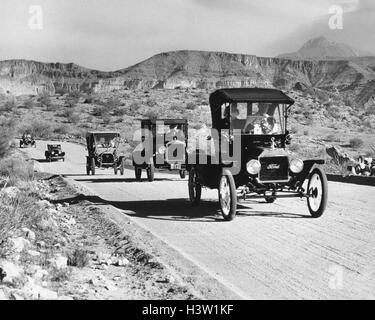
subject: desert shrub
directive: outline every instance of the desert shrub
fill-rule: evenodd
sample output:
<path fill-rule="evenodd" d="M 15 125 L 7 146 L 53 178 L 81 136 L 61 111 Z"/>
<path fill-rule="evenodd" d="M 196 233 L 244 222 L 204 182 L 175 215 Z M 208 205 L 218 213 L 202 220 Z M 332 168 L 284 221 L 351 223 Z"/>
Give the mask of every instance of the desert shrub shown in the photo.
<path fill-rule="evenodd" d="M 108 109 L 102 106 L 95 106 L 92 112 L 92 115 L 99 117 L 101 117 L 105 114 L 108 113 Z"/>
<path fill-rule="evenodd" d="M 15 99 L 10 99 L 6 101 L 1 105 L 0 106 L 0 112 L 10 112 L 15 111 L 13 110 L 17 108 Z"/>
<path fill-rule="evenodd" d="M 30 181 L 34 178 L 34 174 L 33 165 L 27 162 L 22 159 L 21 159 L 14 156 L 5 158 L 0 161 L 0 177 L 6 177 L 8 181 L 7 186 L 15 186 L 20 181 Z"/>
<path fill-rule="evenodd" d="M 108 113 L 104 113 L 106 114 L 103 114 L 102 118 L 103 122 L 103 124 L 106 124 L 107 125 L 111 123 L 111 119 L 112 119 L 110 115 Z"/>
<path fill-rule="evenodd" d="M 23 104 L 24 105 L 19 106 L 19 108 L 30 109 L 32 109 L 33 108 L 35 104 L 32 98 L 30 98 L 26 100 Z"/>
<path fill-rule="evenodd" d="M 69 108 L 65 110 L 63 114 L 67 119 L 67 121 L 71 123 L 76 124 L 79 122 L 80 118 L 79 114 L 73 109 L 75 108 Z"/>
<path fill-rule="evenodd" d="M 157 103 L 155 99 L 150 98 L 146 101 L 146 105 L 149 107 L 154 107 L 158 104 Z"/>
<path fill-rule="evenodd" d="M 64 124 L 61 124 L 57 126 L 53 129 L 53 133 L 64 135 L 70 132 L 70 127 Z"/>
<path fill-rule="evenodd" d="M 86 104 L 92 104 L 94 101 L 94 97 L 92 95 L 88 95 L 85 99 L 83 103 Z"/>
<path fill-rule="evenodd" d="M 69 268 L 64 268 L 60 269 L 60 268 L 53 267 L 50 272 L 50 277 L 51 281 L 56 282 L 61 282 L 69 280 L 71 276 L 72 272 L 73 271 Z"/>
<path fill-rule="evenodd" d="M 127 111 L 127 115 L 132 116 L 133 116 L 137 115 L 142 105 L 138 102 L 132 102 L 128 107 Z"/>
<path fill-rule="evenodd" d="M 309 131 L 308 130 L 304 130 L 303 133 L 303 135 L 308 136 L 309 135 Z"/>
<path fill-rule="evenodd" d="M 10 143 L 14 135 L 14 131 L 15 121 L 13 118 L 0 118 L 0 159 L 7 155 L 10 149 Z"/>
<path fill-rule="evenodd" d="M 116 107 L 112 112 L 113 115 L 115 116 L 119 116 L 121 117 L 127 114 L 127 110 L 125 108 L 121 107 Z"/>
<path fill-rule="evenodd" d="M 158 114 L 157 111 L 151 110 L 150 110 L 146 112 L 144 116 L 146 117 L 144 118 L 152 119 L 156 119 L 158 118 Z"/>
<path fill-rule="evenodd" d="M 47 109 L 48 110 L 51 106 L 51 100 L 50 96 L 46 93 L 42 93 L 44 94 L 40 94 L 38 98 L 38 101 L 41 107 L 43 108 L 43 107 Z"/>
<path fill-rule="evenodd" d="M 341 107 L 334 105 L 332 105 L 326 108 L 326 110 L 327 114 L 332 117 L 336 119 L 339 119 L 342 113 L 342 108 L 339 108 Z"/>
<path fill-rule="evenodd" d="M 23 132 L 27 131 L 31 133 L 34 137 L 41 138 L 48 138 L 52 135 L 53 129 L 51 123 L 41 120 L 34 120 L 34 121 L 24 128 Z"/>
<path fill-rule="evenodd" d="M 90 259 L 89 258 L 88 251 L 84 249 L 80 248 L 76 248 L 75 250 L 68 255 L 68 265 L 70 266 L 74 266 L 80 268 L 82 268 L 88 265 Z"/>
<path fill-rule="evenodd" d="M 70 92 L 65 88 L 57 88 L 55 91 L 55 93 L 61 95 L 67 94 Z"/>
<path fill-rule="evenodd" d="M 359 138 L 353 138 L 349 140 L 349 144 L 351 148 L 358 148 L 362 146 L 363 144 L 363 140 Z"/>
<path fill-rule="evenodd" d="M 334 134 L 330 134 L 326 136 L 325 140 L 328 141 L 335 142 L 339 142 L 341 141 L 339 137 Z"/>

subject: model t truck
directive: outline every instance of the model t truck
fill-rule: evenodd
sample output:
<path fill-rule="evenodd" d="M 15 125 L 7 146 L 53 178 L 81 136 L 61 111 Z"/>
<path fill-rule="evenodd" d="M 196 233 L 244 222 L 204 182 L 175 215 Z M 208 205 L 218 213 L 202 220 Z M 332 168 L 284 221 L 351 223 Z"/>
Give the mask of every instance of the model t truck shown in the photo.
<path fill-rule="evenodd" d="M 322 215 L 326 207 L 328 190 L 326 174 L 316 165 L 323 164 L 325 160 L 301 160 L 285 148 L 291 142 L 287 126 L 288 113 L 294 101 L 282 92 L 274 89 L 254 88 L 232 88 L 230 89 L 220 89 L 212 93 L 209 99 L 212 118 L 212 132 L 217 134 L 209 136 L 207 140 L 212 141 L 215 152 L 208 150 L 197 149 L 190 155 L 193 163 L 189 160 L 189 197 L 193 205 L 199 205 L 203 186 L 218 190 L 218 195 L 221 212 L 225 220 L 232 220 L 236 214 L 238 200 L 263 199 L 268 203 L 274 202 L 277 198 L 292 197 L 306 198 L 309 211 L 312 217 L 318 217 Z M 198 158 L 202 156 L 204 152 L 207 159 L 204 163 L 200 163 Z"/>
<path fill-rule="evenodd" d="M 147 173 L 148 181 L 154 181 L 154 168 L 179 171 L 180 177 L 185 179 L 186 171 L 186 150 L 188 130 L 187 119 L 141 119 L 141 124 L 142 142 L 133 150 L 133 163 L 136 180 L 140 180 L 143 168 Z"/>
<path fill-rule="evenodd" d="M 65 152 L 62 151 L 61 146 L 60 144 L 47 144 L 47 150 L 45 151 L 45 155 L 46 161 L 48 161 L 50 162 L 54 160 L 61 160 L 65 161 Z"/>
<path fill-rule="evenodd" d="M 117 174 L 119 170 L 122 176 L 124 173 L 124 157 L 118 155 L 118 149 L 120 141 L 120 133 L 115 131 L 97 131 L 93 132 L 88 132 L 86 138 L 87 147 L 88 155 L 86 158 L 86 171 L 87 175 L 95 175 L 95 168 L 113 168 L 115 174 Z"/>

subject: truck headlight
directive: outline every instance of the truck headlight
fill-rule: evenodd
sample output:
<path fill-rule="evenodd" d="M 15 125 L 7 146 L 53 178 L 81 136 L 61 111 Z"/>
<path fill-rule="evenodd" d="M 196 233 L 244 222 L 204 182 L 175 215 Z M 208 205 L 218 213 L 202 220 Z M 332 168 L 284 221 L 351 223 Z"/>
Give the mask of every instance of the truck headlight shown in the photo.
<path fill-rule="evenodd" d="M 246 168 L 249 174 L 254 175 L 258 174 L 260 170 L 261 166 L 260 162 L 257 160 L 251 160 L 247 163 Z"/>
<path fill-rule="evenodd" d="M 166 151 L 166 147 L 164 146 L 160 146 L 158 150 L 158 151 L 160 154 L 164 154 Z"/>
<path fill-rule="evenodd" d="M 290 170 L 294 173 L 299 173 L 303 170 L 304 164 L 302 160 L 298 159 L 292 159 L 290 163 Z"/>

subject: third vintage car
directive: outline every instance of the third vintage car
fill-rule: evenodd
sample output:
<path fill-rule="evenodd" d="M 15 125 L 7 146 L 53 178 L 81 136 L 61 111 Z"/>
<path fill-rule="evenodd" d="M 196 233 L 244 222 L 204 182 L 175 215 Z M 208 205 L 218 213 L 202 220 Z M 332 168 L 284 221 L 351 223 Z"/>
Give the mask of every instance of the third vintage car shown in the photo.
<path fill-rule="evenodd" d="M 306 198 L 309 211 L 312 217 L 318 217 L 322 215 L 326 207 L 328 191 L 326 173 L 318 166 L 325 163 L 323 159 L 311 159 L 303 160 L 287 150 L 287 146 L 290 142 L 290 136 L 287 127 L 288 114 L 295 101 L 281 91 L 275 89 L 257 88 L 230 88 L 217 90 L 211 94 L 209 100 L 212 119 L 212 131 L 219 133 L 206 138 L 213 143 L 216 152 L 211 153 L 202 149 L 196 149 L 193 154 L 194 163 L 188 165 L 189 173 L 188 187 L 190 200 L 193 205 L 199 205 L 201 197 L 202 187 L 218 189 L 218 195 L 221 212 L 225 220 L 232 220 L 236 214 L 238 201 L 252 199 L 263 199 L 268 203 L 272 203 L 278 198 L 291 197 Z M 200 164 L 202 154 L 206 153 L 207 162 Z M 233 158 L 227 158 L 231 153 Z M 228 147 L 223 149 L 227 143 Z"/>
<path fill-rule="evenodd" d="M 186 151 L 188 132 L 188 124 L 186 119 L 141 119 L 142 142 L 133 150 L 133 163 L 136 180 L 141 180 L 142 169 L 146 170 L 147 176 L 149 181 L 154 181 L 154 168 L 165 169 L 171 171 L 178 171 L 181 178 L 185 178 L 186 172 Z M 141 161 L 137 160 L 142 159 Z"/>

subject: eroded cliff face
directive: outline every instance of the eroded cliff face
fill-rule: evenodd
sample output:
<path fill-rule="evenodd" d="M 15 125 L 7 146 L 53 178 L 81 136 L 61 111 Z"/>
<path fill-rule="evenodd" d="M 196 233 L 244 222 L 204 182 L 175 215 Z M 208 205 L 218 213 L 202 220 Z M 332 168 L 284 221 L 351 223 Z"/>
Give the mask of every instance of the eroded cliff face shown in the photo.
<path fill-rule="evenodd" d="M 54 94 L 56 90 L 60 89 L 73 90 L 78 90 L 94 86 L 100 78 L 110 76 L 103 72 L 86 69 L 72 63 L 67 64 L 57 63 L 46 63 L 24 60 L 9 60 L 5 61 L 0 61 L 0 93 L 5 93 L 14 95 L 31 94 L 39 94 L 43 92 L 50 94 Z"/>
<path fill-rule="evenodd" d="M 139 89 L 162 88 L 166 89 L 183 88 L 191 88 L 212 89 L 224 87 L 276 87 L 282 89 L 290 89 L 299 86 L 334 91 L 351 91 L 357 95 L 365 89 L 373 86 L 375 78 L 375 58 L 367 58 L 344 61 L 301 61 L 276 58 L 258 57 L 250 55 L 220 52 L 186 51 L 163 52 L 131 67 L 113 72 L 103 72 L 87 69 L 74 64 L 48 63 L 20 60 L 13 60 L 0 62 L 0 92 L 14 94 L 36 94 L 44 91 L 52 94 L 57 90 L 62 88 L 68 90 L 91 90 L 98 93 L 127 89 Z"/>

